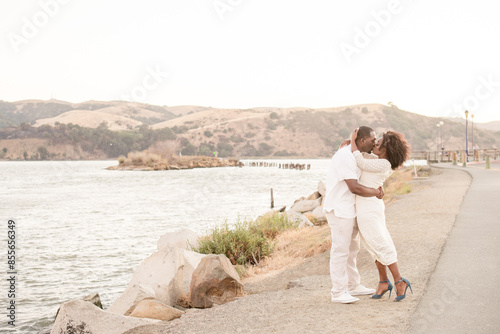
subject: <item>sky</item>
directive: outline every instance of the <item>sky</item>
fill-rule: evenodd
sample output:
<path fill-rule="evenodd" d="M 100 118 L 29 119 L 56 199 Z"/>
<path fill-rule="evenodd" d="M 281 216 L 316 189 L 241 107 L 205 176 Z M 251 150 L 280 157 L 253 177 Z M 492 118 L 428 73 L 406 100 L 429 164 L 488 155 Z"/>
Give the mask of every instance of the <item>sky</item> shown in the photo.
<path fill-rule="evenodd" d="M 133 0 L 0 0 L 0 100 L 55 99 L 77 103 L 89 100 L 125 100 L 166 106 L 197 105 L 222 108 L 283 107 L 323 108 L 368 103 L 393 103 L 402 109 L 434 117 L 463 117 L 467 109 L 477 122 L 500 120 L 500 21 L 498 17 L 500 3 L 492 0 L 438 0 L 357 0 Z"/>

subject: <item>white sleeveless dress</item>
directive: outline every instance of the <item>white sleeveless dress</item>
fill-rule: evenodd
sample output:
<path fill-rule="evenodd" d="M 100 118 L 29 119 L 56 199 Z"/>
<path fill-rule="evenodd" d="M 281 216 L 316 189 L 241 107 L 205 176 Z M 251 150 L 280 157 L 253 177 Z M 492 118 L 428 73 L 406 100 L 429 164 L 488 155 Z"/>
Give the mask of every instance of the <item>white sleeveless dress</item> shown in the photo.
<path fill-rule="evenodd" d="M 386 226 L 385 215 L 385 206 L 383 200 L 373 197 L 368 197 L 356 196 L 356 204 L 357 222 L 363 246 L 367 249 L 373 259 L 378 261 L 384 265 L 389 265 L 397 261 L 397 253 L 393 242 L 389 232 Z M 358 166 L 362 171 L 359 183 L 367 187 L 376 188 L 382 186 L 386 178 L 391 175 L 392 171 L 389 161 L 385 159 L 380 159 L 375 155 L 364 153 L 363 155 L 358 151 L 353 152 Z"/>

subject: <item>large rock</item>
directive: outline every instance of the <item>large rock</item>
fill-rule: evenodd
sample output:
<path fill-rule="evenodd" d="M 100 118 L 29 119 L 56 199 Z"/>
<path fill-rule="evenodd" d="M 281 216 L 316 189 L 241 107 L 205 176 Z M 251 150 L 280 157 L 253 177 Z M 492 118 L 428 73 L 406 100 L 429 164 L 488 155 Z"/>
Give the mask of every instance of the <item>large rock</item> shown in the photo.
<path fill-rule="evenodd" d="M 96 306 L 102 309 L 102 303 L 100 297 L 101 296 L 97 293 L 93 293 L 88 295 L 83 298 L 84 301 L 88 301 L 95 305 Z"/>
<path fill-rule="evenodd" d="M 135 271 L 126 289 L 120 297 L 107 309 L 109 312 L 127 315 L 131 313 L 140 300 L 139 296 L 144 295 L 146 299 L 148 295 L 144 289 L 148 289 L 154 293 L 154 298 L 164 304 L 173 306 L 178 299 L 186 299 L 188 295 L 192 276 L 194 271 L 200 262 L 204 255 L 178 248 L 170 248 L 166 247 L 156 252 L 143 261 Z"/>
<path fill-rule="evenodd" d="M 321 200 L 319 197 L 318 199 L 312 200 L 304 200 L 296 202 L 291 208 L 290 210 L 292 210 L 301 213 L 314 210 L 317 207 L 321 205 Z"/>
<path fill-rule="evenodd" d="M 135 306 L 139 303 L 144 300 L 152 300 L 156 298 L 156 294 L 152 287 L 146 285 L 140 284 L 139 284 L 137 289 L 132 290 L 132 294 L 130 294 L 134 296 L 134 300 L 132 304 Z M 133 307 L 127 311 L 124 315 L 129 315 L 133 311 Z"/>
<path fill-rule="evenodd" d="M 326 216 L 324 212 L 323 213 L 323 208 L 324 207 L 320 206 L 316 208 L 312 211 L 312 213 L 313 217 L 316 218 L 317 225 L 322 225 L 327 222 Z"/>
<path fill-rule="evenodd" d="M 313 193 L 306 198 L 308 200 L 315 200 L 321 197 L 320 193 L 317 191 Z"/>
<path fill-rule="evenodd" d="M 113 334 L 120 334 L 133 328 L 141 326 L 159 323 L 159 320 L 133 318 L 104 311 L 89 302 L 80 300 L 74 300 L 61 305 L 59 313 L 54 323 L 51 334 L 71 333 L 78 334 L 96 334 L 100 333 Z"/>
<path fill-rule="evenodd" d="M 204 308 L 212 307 L 213 304 L 222 304 L 234 300 L 236 297 L 243 296 L 243 286 L 236 271 L 228 258 L 224 254 L 217 255 L 210 254 L 203 258 L 193 274 L 191 283 L 190 296 L 191 307 Z"/>
<path fill-rule="evenodd" d="M 323 197 L 326 195 L 326 187 L 323 181 L 319 181 L 317 189 L 317 190 L 320 194 L 322 198 Z"/>
<path fill-rule="evenodd" d="M 158 239 L 157 246 L 158 250 L 169 247 L 185 249 L 188 250 L 189 245 L 194 247 L 198 247 L 198 240 L 200 236 L 195 232 L 189 229 L 185 229 L 174 232 L 170 232 L 165 234 Z"/>
<path fill-rule="evenodd" d="M 313 225 L 309 219 L 304 215 L 295 211 L 290 209 L 291 210 L 286 211 L 286 214 L 289 220 L 292 221 L 297 221 L 299 225 L 297 226 L 300 228 L 301 228 L 305 226 L 313 226 Z"/>
<path fill-rule="evenodd" d="M 81 300 L 86 301 L 87 301 L 91 303 L 101 309 L 103 308 L 102 305 L 102 303 L 100 297 L 98 293 L 94 293 L 86 296 Z M 59 314 L 60 308 L 59 308 L 56 313 L 55 319 L 58 315 Z"/>
<path fill-rule="evenodd" d="M 175 308 L 154 300 L 144 300 L 139 302 L 130 315 L 131 317 L 144 318 L 155 319 L 165 321 L 169 321 L 181 317 L 184 312 Z"/>

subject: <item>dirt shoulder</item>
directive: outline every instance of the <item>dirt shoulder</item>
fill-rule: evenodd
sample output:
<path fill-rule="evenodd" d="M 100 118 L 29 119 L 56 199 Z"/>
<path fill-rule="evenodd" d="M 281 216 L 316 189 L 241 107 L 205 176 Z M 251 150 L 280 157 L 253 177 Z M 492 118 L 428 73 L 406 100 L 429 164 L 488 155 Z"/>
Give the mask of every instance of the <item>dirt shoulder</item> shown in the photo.
<path fill-rule="evenodd" d="M 205 310 L 191 309 L 182 317 L 164 325 L 152 326 L 146 331 L 150 333 L 330 333 L 334 332 L 347 333 L 394 333 L 406 330 L 410 316 L 414 311 L 424 292 L 430 275 L 434 270 L 445 241 L 453 225 L 463 199 L 471 180 L 468 174 L 460 170 L 433 169 L 433 176 L 428 179 L 416 181 L 415 190 L 409 194 L 399 197 L 386 208 L 387 223 L 398 252 L 398 260 L 402 276 L 410 280 L 414 294 L 410 293 L 404 301 L 396 303 L 386 297 L 379 300 L 373 300 L 368 296 L 362 296 L 359 302 L 347 305 L 330 303 L 329 251 L 304 261 L 301 265 L 244 284 L 248 295 L 230 303 Z M 362 248 L 358 257 L 358 266 L 362 279 L 362 284 L 375 288 L 378 281 L 376 269 L 367 251 Z M 147 333 L 136 329 L 135 333 Z"/>

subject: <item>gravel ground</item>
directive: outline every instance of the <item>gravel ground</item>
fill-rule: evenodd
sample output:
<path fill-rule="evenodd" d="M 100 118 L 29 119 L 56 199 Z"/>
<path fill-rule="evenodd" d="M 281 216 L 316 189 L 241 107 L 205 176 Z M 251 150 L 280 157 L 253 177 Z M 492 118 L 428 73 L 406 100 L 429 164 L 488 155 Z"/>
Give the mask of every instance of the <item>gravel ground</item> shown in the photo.
<path fill-rule="evenodd" d="M 294 268 L 290 268 L 272 277 L 245 285 L 245 291 L 252 293 L 231 303 L 204 310 L 194 309 L 189 310 L 180 318 L 165 324 L 136 328 L 126 334 L 155 333 L 346 333 L 397 333 L 407 331 L 409 320 L 424 292 L 430 275 L 433 271 L 448 234 L 452 227 L 471 179 L 467 173 L 457 170 L 433 169 L 433 175 L 428 179 L 415 181 L 413 192 L 400 197 L 386 208 L 387 224 L 398 251 L 398 260 L 402 276 L 410 280 L 414 294 L 408 292 L 406 299 L 399 303 L 393 303 L 394 293 L 390 300 L 386 296 L 379 300 L 373 300 L 368 296 L 361 296 L 361 300 L 353 304 L 335 304 L 330 302 L 329 252 L 317 256 Z M 358 257 L 358 265 L 364 285 L 375 288 L 378 281 L 376 268 L 366 250 L 362 249 Z"/>

